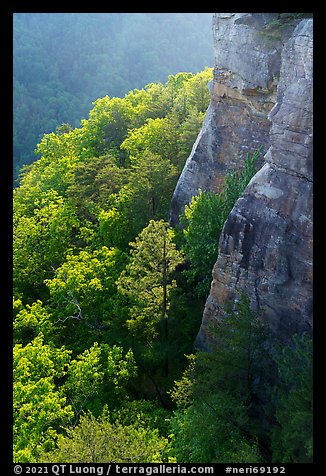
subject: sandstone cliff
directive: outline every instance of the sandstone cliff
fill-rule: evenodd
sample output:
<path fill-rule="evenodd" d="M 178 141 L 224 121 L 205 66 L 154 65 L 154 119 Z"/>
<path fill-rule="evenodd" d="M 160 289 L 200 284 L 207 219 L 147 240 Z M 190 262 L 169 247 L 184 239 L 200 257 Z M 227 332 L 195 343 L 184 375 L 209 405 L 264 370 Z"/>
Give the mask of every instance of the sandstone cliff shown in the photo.
<path fill-rule="evenodd" d="M 276 87 L 279 75 L 282 44 L 289 30 L 284 31 L 281 37 L 270 38 L 263 35 L 264 27 L 275 18 L 277 14 L 216 13 L 213 19 L 213 32 L 215 59 L 214 78 L 211 88 L 211 100 L 202 129 L 195 143 L 177 184 L 171 204 L 171 223 L 176 225 L 180 214 L 193 195 L 198 194 L 198 190 L 215 190 L 228 170 L 242 167 L 246 153 L 263 145 L 263 153 L 267 151 L 269 143 L 270 122 L 267 115 L 276 101 Z"/>
<path fill-rule="evenodd" d="M 172 222 L 176 222 L 178 215 L 191 196 L 197 193 L 199 188 L 213 190 L 226 170 L 241 165 L 245 152 L 262 144 L 266 153 L 262 167 L 250 182 L 243 195 L 237 202 L 226 222 L 220 238 L 218 259 L 214 267 L 210 294 L 207 300 L 202 323 L 197 339 L 197 346 L 204 347 L 209 335 L 209 322 L 222 316 L 224 305 L 233 301 L 241 290 L 246 291 L 254 308 L 261 309 L 272 333 L 285 340 L 294 332 L 311 329 L 312 325 L 312 40 L 312 19 L 306 19 L 284 29 L 273 36 L 265 35 L 266 26 L 277 14 L 255 14 L 221 13 L 214 16 L 213 26 L 216 64 L 210 104 L 203 128 L 188 159 L 174 194 L 171 211 Z"/>

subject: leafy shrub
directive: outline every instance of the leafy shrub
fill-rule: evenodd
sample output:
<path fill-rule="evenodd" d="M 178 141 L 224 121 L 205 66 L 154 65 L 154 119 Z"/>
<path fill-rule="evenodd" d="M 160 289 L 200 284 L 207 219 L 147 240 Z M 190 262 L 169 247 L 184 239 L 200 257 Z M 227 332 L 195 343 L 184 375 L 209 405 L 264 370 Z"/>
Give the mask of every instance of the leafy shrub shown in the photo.
<path fill-rule="evenodd" d="M 189 269 L 185 271 L 190 283 L 195 286 L 198 296 L 205 299 L 208 293 L 211 279 L 211 272 L 214 264 L 217 258 L 219 238 L 224 224 L 236 201 L 241 195 L 256 171 L 255 165 L 260 153 L 261 147 L 250 156 L 249 153 L 245 159 L 244 168 L 239 171 L 231 171 L 226 175 L 224 185 L 218 194 L 210 191 L 204 192 L 200 190 L 198 195 L 193 197 L 190 202 L 185 208 L 184 214 L 180 218 L 180 222 L 183 229 L 183 236 L 184 240 L 182 246 L 189 263 Z"/>
<path fill-rule="evenodd" d="M 312 338 L 306 334 L 300 335 L 294 335 L 289 346 L 275 346 L 275 356 L 278 372 L 278 384 L 272 389 L 276 411 L 276 418 L 277 422 L 272 431 L 272 457 L 275 462 L 311 463 L 313 455 L 312 400 Z"/>

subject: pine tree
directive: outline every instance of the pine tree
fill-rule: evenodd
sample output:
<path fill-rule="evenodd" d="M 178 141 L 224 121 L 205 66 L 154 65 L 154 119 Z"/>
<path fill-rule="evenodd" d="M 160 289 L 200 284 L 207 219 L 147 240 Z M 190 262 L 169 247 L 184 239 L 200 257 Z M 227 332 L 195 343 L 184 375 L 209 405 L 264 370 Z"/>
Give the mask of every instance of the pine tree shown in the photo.
<path fill-rule="evenodd" d="M 163 344 L 165 348 L 169 341 L 168 331 L 168 318 L 171 290 L 176 287 L 176 282 L 173 278 L 173 274 L 176 269 L 184 260 L 182 252 L 177 249 L 173 241 L 174 232 L 164 220 L 157 221 L 151 220 L 148 226 L 142 230 L 134 242 L 130 243 L 131 248 L 131 260 L 121 275 L 118 281 L 118 290 L 129 297 L 131 302 L 130 318 L 127 323 L 130 331 L 150 345 L 160 333 Z M 165 362 L 165 373 L 168 374 L 168 354 L 166 349 Z"/>

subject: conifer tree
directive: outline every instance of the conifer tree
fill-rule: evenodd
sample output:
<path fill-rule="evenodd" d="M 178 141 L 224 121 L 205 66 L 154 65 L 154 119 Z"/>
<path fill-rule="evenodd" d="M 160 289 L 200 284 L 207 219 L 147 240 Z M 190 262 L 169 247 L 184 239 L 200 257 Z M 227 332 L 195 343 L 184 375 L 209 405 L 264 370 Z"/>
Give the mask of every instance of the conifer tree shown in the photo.
<path fill-rule="evenodd" d="M 130 313 L 130 318 L 127 323 L 130 330 L 134 335 L 142 339 L 150 346 L 160 333 L 164 346 L 168 345 L 168 318 L 171 290 L 176 287 L 176 282 L 173 278 L 173 274 L 176 269 L 184 260 L 182 252 L 177 249 L 173 241 L 174 232 L 164 220 L 157 221 L 151 220 L 148 226 L 142 230 L 134 242 L 130 243 L 131 249 L 131 260 L 121 275 L 118 281 L 118 290 L 129 297 L 131 302 Z M 165 363 L 165 370 L 168 374 L 168 361 L 166 350 Z"/>

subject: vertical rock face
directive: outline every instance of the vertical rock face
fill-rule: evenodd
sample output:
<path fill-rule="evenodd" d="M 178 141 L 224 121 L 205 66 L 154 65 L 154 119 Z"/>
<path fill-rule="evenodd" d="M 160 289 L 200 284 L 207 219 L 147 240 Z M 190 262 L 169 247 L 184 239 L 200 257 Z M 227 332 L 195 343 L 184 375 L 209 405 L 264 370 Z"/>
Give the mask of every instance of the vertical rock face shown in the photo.
<path fill-rule="evenodd" d="M 270 102 L 262 101 L 261 108 L 271 109 L 268 116 L 271 126 L 269 131 L 268 118 L 261 126 L 258 121 L 247 128 L 246 140 L 249 145 L 259 133 L 264 139 L 264 144 L 269 146 L 263 166 L 252 179 L 241 198 L 237 201 L 224 226 L 219 243 L 219 255 L 213 270 L 213 279 L 196 345 L 205 348 L 209 338 L 209 321 L 223 317 L 223 307 L 236 298 L 238 292 L 243 291 L 249 296 L 253 307 L 262 311 L 272 333 L 282 340 L 286 340 L 295 332 L 310 331 L 312 327 L 312 98 L 312 46 L 313 40 L 312 19 L 305 19 L 298 24 L 282 49 L 280 74 L 275 105 L 270 108 Z M 265 21 L 265 16 L 239 14 L 218 14 L 214 24 L 218 32 L 215 41 L 217 49 L 216 60 L 221 66 L 228 61 L 228 67 L 238 72 L 229 73 L 224 99 L 232 109 L 235 99 L 226 93 L 234 86 L 237 94 L 256 87 L 269 90 L 268 97 L 273 97 L 270 75 L 277 74 L 278 49 L 266 53 L 259 44 L 255 47 L 253 32 L 246 41 L 249 47 L 258 53 L 244 58 L 233 42 L 236 23 L 251 30 Z M 227 142 L 233 135 L 221 139 L 222 131 L 217 127 L 216 132 L 221 135 L 215 139 L 209 138 L 215 145 L 215 153 L 223 141 Z M 229 111 L 228 115 L 235 123 L 232 128 L 239 130 L 239 118 Z M 231 42 L 229 57 L 222 46 L 225 42 Z M 193 157 L 201 146 L 200 137 L 194 147 Z M 260 71 L 252 77 L 250 66 Z M 221 92 L 222 83 L 214 86 Z M 228 148 L 231 155 L 233 145 Z"/>
<path fill-rule="evenodd" d="M 269 147 L 269 135 L 271 124 L 268 115 L 276 100 L 276 89 L 280 68 L 282 47 L 286 37 L 289 33 L 289 29 L 283 29 L 281 35 L 271 39 L 264 34 L 266 25 L 276 18 L 277 14 L 269 13 L 216 13 L 213 18 L 213 31 L 215 58 L 214 78 L 211 87 L 211 100 L 202 129 L 195 143 L 176 187 L 172 201 L 170 221 L 174 226 L 178 221 L 178 217 L 193 195 L 197 195 L 199 190 L 216 190 L 225 173 L 231 169 L 242 167 L 247 153 L 263 145 L 263 154 Z"/>

